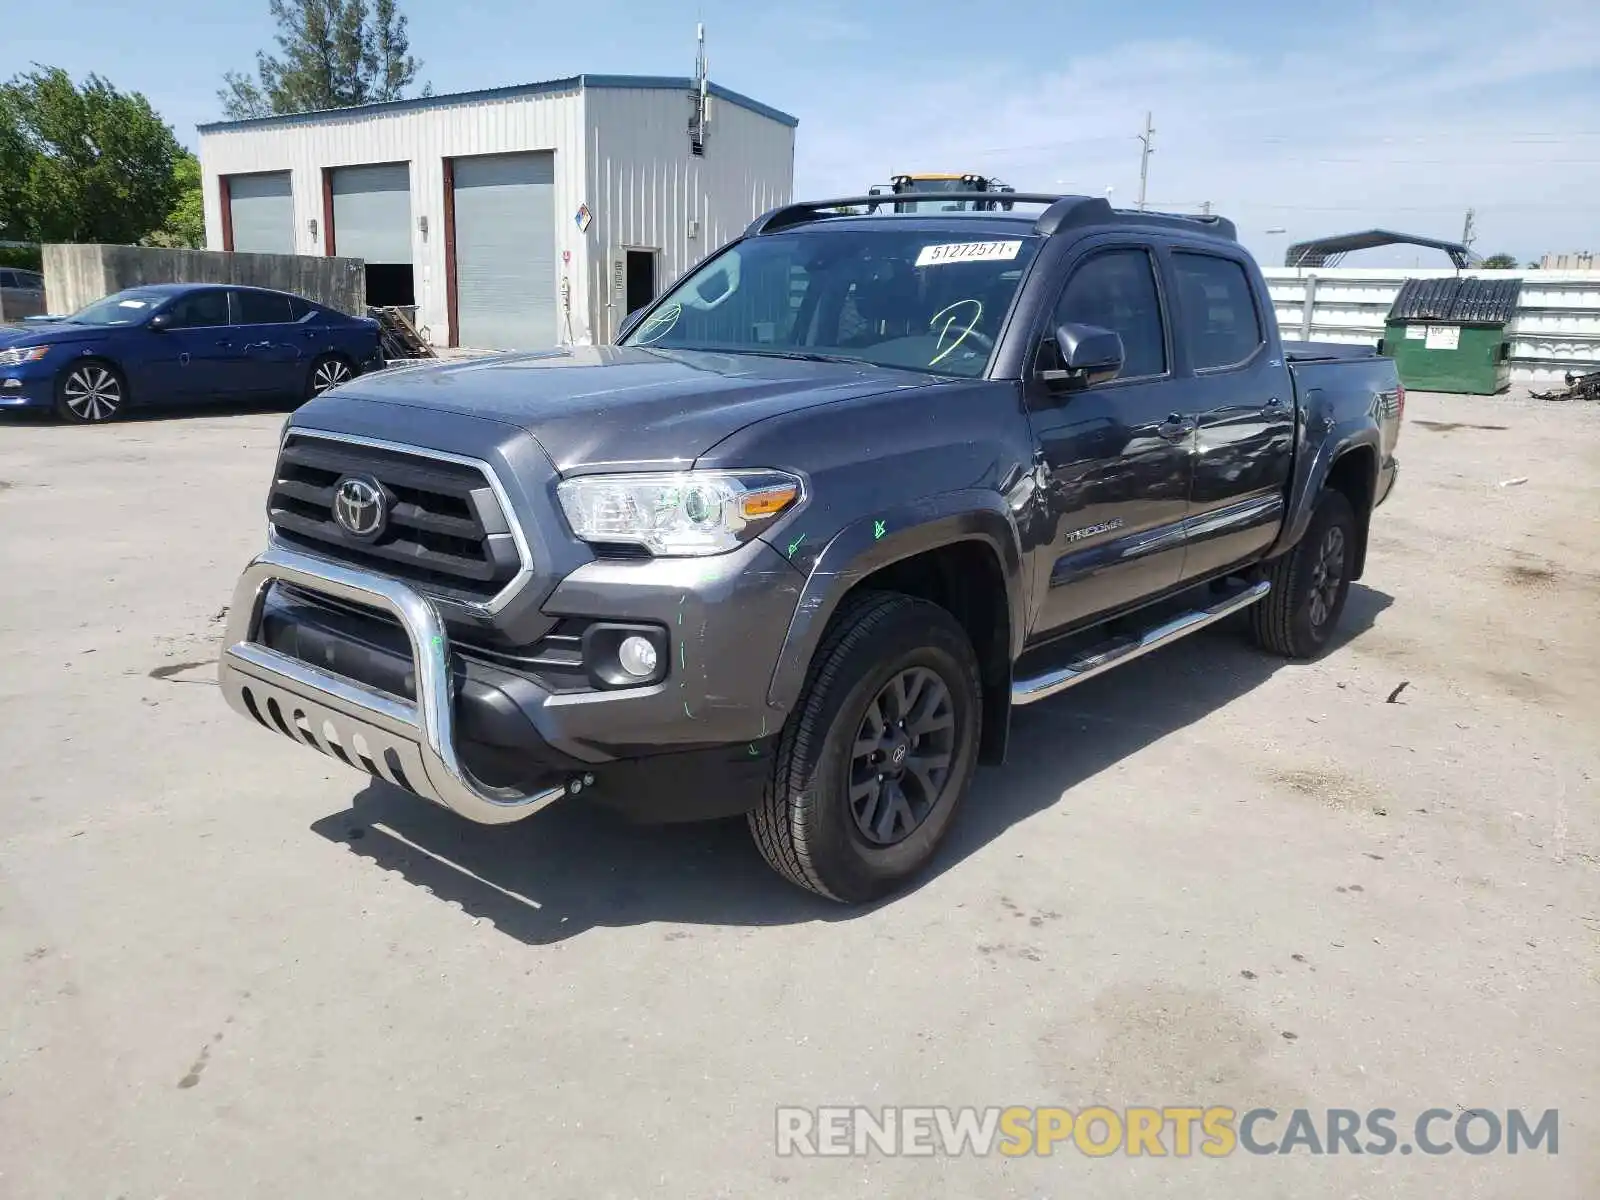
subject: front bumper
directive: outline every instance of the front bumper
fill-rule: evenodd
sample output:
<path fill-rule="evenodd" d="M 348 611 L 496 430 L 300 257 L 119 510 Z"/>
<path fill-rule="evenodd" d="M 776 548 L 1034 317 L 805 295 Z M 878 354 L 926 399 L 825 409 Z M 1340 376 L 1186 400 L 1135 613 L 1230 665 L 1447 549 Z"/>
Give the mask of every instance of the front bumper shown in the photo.
<path fill-rule="evenodd" d="M 458 758 L 446 629 L 432 604 L 407 584 L 274 546 L 247 566 L 235 590 L 219 667 L 219 681 L 228 705 L 264 726 L 423 797 L 478 823 L 500 824 L 531 816 L 569 792 L 582 791 L 586 779 L 577 775 L 563 784 L 525 792 L 482 785 L 471 777 Z M 268 587 L 276 580 L 391 614 L 408 636 L 415 668 L 415 702 L 400 699 L 281 653 L 254 641 Z"/>
<path fill-rule="evenodd" d="M 34 369 L 38 364 L 28 364 L 20 367 L 0 367 L 0 408 L 50 407 L 54 400 L 53 373 L 45 374 Z"/>

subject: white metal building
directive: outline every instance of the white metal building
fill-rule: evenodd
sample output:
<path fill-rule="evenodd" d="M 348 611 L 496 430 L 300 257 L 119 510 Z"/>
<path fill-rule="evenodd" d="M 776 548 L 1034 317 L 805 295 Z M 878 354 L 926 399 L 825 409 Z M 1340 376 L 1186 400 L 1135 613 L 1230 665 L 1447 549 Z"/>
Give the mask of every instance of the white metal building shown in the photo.
<path fill-rule="evenodd" d="M 728 89 L 683 78 L 585 75 L 542 83 L 329 111 L 205 125 L 199 128 L 208 249 L 357 257 L 367 262 L 368 303 L 416 305 L 418 325 L 435 344 L 495 349 L 530 349 L 608 341 L 623 316 L 741 231 L 753 217 L 792 198 L 795 118 Z"/>

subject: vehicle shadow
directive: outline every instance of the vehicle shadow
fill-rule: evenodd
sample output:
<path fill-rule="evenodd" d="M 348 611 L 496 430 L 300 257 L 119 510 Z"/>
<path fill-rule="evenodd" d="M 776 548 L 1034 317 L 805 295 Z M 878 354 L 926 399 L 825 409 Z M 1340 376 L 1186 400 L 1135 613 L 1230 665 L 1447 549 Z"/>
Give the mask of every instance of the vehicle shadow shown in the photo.
<path fill-rule="evenodd" d="M 754 926 L 851 919 L 871 909 L 848 908 L 811 896 L 776 877 L 759 857 L 742 820 L 654 827 L 636 826 L 584 803 L 562 802 L 523 822 L 497 828 L 475 825 L 375 780 L 355 797 L 351 809 L 319 819 L 311 829 L 463 911 L 530 945 L 550 945 L 594 928 L 664 922 Z M 941 854 L 917 888 L 953 868 L 1017 823 L 1059 802 L 1066 790 L 1252 690 L 1278 671 L 1297 668 L 1248 645 L 1240 616 L 1084 684 L 1061 697 L 1016 712 L 1007 767 L 981 771 Z M 1385 593 L 1357 584 L 1351 590 L 1338 645 L 1361 636 L 1394 601 Z"/>

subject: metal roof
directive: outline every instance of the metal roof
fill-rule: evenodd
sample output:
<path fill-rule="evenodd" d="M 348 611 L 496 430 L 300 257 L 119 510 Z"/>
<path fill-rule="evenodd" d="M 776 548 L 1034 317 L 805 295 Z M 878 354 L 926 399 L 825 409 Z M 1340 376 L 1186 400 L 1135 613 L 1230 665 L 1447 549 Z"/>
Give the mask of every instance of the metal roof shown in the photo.
<path fill-rule="evenodd" d="M 582 74 L 566 78 L 477 91 L 442 94 L 342 108 L 206 123 L 197 126 L 198 133 L 205 133 L 306 124 L 452 106 L 485 101 L 511 99 L 585 89 L 630 89 L 693 92 L 695 82 L 687 77 Z M 713 96 L 792 128 L 799 124 L 796 117 L 715 83 L 708 83 L 707 90 Z"/>
<path fill-rule="evenodd" d="M 1310 267 L 1333 266 L 1346 254 L 1354 251 L 1399 244 L 1419 246 L 1446 252 L 1458 269 L 1472 265 L 1472 256 L 1464 244 L 1380 229 L 1363 232 L 1335 235 L 1294 244 L 1288 247 L 1285 256 L 1285 267 Z"/>

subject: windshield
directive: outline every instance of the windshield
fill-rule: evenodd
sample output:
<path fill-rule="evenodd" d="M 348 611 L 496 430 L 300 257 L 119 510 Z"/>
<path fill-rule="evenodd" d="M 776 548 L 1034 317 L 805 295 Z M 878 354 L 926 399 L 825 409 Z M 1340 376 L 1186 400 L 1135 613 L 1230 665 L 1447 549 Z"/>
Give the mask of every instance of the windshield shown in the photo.
<path fill-rule="evenodd" d="M 141 324 L 166 297 L 161 293 L 134 289 L 117 293 L 89 305 L 67 319 L 69 323 L 87 325 L 120 326 Z"/>
<path fill-rule="evenodd" d="M 976 377 L 986 369 L 1003 319 L 1040 241 L 1035 237 L 962 241 L 948 233 L 884 228 L 812 229 L 802 232 L 757 236 L 732 246 L 673 288 L 623 341 L 624 345 L 842 359 L 955 376 Z"/>

